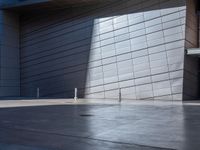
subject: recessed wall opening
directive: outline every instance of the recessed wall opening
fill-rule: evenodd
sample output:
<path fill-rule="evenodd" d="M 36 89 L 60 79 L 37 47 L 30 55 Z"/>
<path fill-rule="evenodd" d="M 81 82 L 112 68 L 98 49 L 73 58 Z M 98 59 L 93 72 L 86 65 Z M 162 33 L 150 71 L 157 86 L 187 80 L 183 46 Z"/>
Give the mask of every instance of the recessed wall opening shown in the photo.
<path fill-rule="evenodd" d="M 197 3 L 197 7 L 196 8 L 197 12 L 198 26 L 198 34 L 197 32 L 198 36 L 198 47 L 200 47 L 200 4 L 199 0 L 197 0 L 196 3 Z M 200 85 L 200 57 L 198 60 L 198 65 L 199 63 L 198 67 L 199 65 L 198 72 L 198 85 Z M 197 93 L 199 93 L 198 97 L 200 98 L 200 87 L 198 90 L 199 92 Z"/>

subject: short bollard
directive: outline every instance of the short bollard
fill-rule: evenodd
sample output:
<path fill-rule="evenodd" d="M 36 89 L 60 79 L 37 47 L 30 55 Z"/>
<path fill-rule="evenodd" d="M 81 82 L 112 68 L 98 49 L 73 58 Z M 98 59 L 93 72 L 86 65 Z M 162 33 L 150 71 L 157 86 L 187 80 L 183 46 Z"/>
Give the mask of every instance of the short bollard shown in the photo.
<path fill-rule="evenodd" d="M 40 97 L 40 90 L 41 89 L 37 88 L 37 99 L 41 98 Z"/>
<path fill-rule="evenodd" d="M 78 98 L 77 95 L 78 91 L 76 87 L 74 90 L 74 99 L 76 102 Z"/>
<path fill-rule="evenodd" d="M 121 88 L 119 90 L 119 101 L 121 104 L 122 99 Z"/>

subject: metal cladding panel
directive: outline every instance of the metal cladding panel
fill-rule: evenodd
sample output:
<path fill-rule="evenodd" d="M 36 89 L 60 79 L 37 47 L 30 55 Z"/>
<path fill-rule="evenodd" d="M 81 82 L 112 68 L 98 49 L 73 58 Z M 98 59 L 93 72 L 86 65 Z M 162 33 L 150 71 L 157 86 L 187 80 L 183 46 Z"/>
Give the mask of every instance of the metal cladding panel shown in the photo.
<path fill-rule="evenodd" d="M 75 8 L 68 10 L 56 11 L 56 13 L 42 14 L 40 16 L 31 14 L 31 19 L 28 13 L 21 18 L 21 89 L 21 96 L 32 96 L 36 95 L 36 89 L 40 87 L 41 96 L 50 97 L 73 97 L 73 92 L 74 88 L 79 88 L 79 97 L 96 98 L 118 98 L 119 89 L 121 89 L 122 98 L 131 99 L 149 99 L 178 100 L 182 99 L 183 73 L 184 55 L 186 6 L 184 1 L 179 0 L 159 1 L 161 0 L 141 1 L 124 0 L 105 4 L 101 4 L 90 7 Z"/>

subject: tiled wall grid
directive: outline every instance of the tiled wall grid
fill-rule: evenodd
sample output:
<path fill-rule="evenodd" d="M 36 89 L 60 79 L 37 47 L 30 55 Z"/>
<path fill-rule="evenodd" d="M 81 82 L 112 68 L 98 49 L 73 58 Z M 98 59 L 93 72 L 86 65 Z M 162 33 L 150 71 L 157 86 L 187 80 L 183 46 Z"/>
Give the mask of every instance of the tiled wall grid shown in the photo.
<path fill-rule="evenodd" d="M 77 87 L 80 91 L 84 91 L 84 96 L 88 98 L 117 98 L 120 88 L 122 93 L 122 98 L 129 99 L 150 99 L 173 100 L 181 100 L 182 98 L 184 53 L 185 39 L 186 9 L 184 0 L 151 0 L 147 1 L 137 0 L 124 0 L 93 10 L 79 13 L 74 13 L 74 17 L 64 16 L 60 17 L 60 20 L 52 15 L 51 18 L 46 17 L 43 22 L 33 17 L 30 21 L 26 19 L 22 20 L 21 59 L 21 91 L 24 96 L 34 94 L 36 87 L 40 87 L 42 96 L 73 97 L 73 88 Z M 84 82 L 84 86 L 79 84 L 79 79 Z M 85 74 L 85 80 L 80 79 L 83 74 Z"/>

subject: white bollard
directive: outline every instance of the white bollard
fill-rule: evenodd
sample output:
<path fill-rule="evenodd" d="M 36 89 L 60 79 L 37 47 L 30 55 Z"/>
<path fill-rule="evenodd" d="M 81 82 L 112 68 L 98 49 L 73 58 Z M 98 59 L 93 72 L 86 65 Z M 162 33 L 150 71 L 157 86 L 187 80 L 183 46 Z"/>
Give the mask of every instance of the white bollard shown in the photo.
<path fill-rule="evenodd" d="M 37 88 L 37 99 L 41 98 L 40 97 L 40 90 L 41 89 Z"/>
<path fill-rule="evenodd" d="M 79 89 L 75 88 L 74 93 L 74 100 L 77 101 L 78 97 L 77 96 L 78 90 Z"/>

